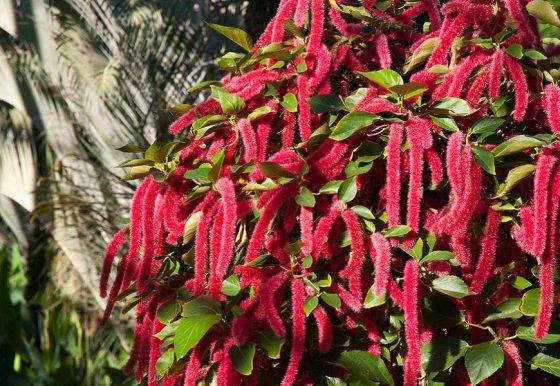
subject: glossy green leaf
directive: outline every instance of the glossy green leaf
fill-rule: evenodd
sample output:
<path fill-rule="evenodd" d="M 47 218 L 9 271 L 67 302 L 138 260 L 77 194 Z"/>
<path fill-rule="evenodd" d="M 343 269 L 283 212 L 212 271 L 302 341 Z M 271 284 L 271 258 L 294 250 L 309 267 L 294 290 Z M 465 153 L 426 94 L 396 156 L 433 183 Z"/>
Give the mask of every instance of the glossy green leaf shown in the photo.
<path fill-rule="evenodd" d="M 401 237 L 407 234 L 411 231 L 411 228 L 405 225 L 397 225 L 395 226 L 387 229 L 384 234 L 386 238 Z"/>
<path fill-rule="evenodd" d="M 319 300 L 317 296 L 310 296 L 305 300 L 304 305 L 304 311 L 307 317 L 308 316 L 315 310 L 315 309 L 318 305 Z"/>
<path fill-rule="evenodd" d="M 286 94 L 285 94 L 281 102 L 280 103 L 286 110 L 293 113 L 297 111 L 298 109 L 298 104 L 296 96 L 292 93 L 288 93 Z"/>
<path fill-rule="evenodd" d="M 346 139 L 366 128 L 372 125 L 375 121 L 379 119 L 378 115 L 365 112 L 361 111 L 353 111 L 344 116 L 338 123 L 333 130 L 330 136 L 333 139 L 339 141 Z"/>
<path fill-rule="evenodd" d="M 471 148 L 474 157 L 478 165 L 484 170 L 490 174 L 495 175 L 496 172 L 495 169 L 494 154 L 488 149 L 481 147 L 476 146 Z"/>
<path fill-rule="evenodd" d="M 238 275 L 233 274 L 228 277 L 223 281 L 222 286 L 222 293 L 227 296 L 235 296 L 240 293 L 241 287 L 240 280 Z"/>
<path fill-rule="evenodd" d="M 498 128 L 505 122 L 505 119 L 493 117 L 483 117 L 474 123 L 471 128 L 471 134 L 476 134 L 478 135 L 490 132 L 494 132 Z"/>
<path fill-rule="evenodd" d="M 333 293 L 326 292 L 322 292 L 320 296 L 321 300 L 322 300 L 328 305 L 334 308 L 339 309 L 340 309 L 342 303 L 340 298 L 337 294 Z"/>
<path fill-rule="evenodd" d="M 531 15 L 537 18 L 545 23 L 560 27 L 560 19 L 555 9 L 553 4 L 545 0 L 534 0 L 526 5 L 527 12 Z"/>
<path fill-rule="evenodd" d="M 536 316 L 538 313 L 540 302 L 540 288 L 534 288 L 524 293 L 522 297 L 521 303 L 520 310 L 524 315 L 531 316 Z"/>
<path fill-rule="evenodd" d="M 405 67 L 405 72 L 407 73 L 426 61 L 432 54 L 439 41 L 439 37 L 433 37 L 427 39 L 418 46 L 414 51 L 409 61 Z"/>
<path fill-rule="evenodd" d="M 433 106 L 435 109 L 448 111 L 450 115 L 461 116 L 466 116 L 472 114 L 472 111 L 469 105 L 465 100 L 458 98 L 451 97 L 447 97 L 440 100 Z"/>
<path fill-rule="evenodd" d="M 375 287 L 371 286 L 368 291 L 367 293 L 363 304 L 365 309 L 373 308 L 381 305 L 386 303 L 386 302 L 388 298 L 386 291 L 383 295 L 379 296 L 375 296 L 374 292 L 374 288 Z"/>
<path fill-rule="evenodd" d="M 352 177 L 344 181 L 340 186 L 338 193 L 339 200 L 343 201 L 343 202 L 347 203 L 353 200 L 358 192 L 357 188 L 356 177 Z"/>
<path fill-rule="evenodd" d="M 337 194 L 340 187 L 343 182 L 342 180 L 334 180 L 328 182 L 322 187 L 320 188 L 319 193 L 326 194 Z"/>
<path fill-rule="evenodd" d="M 548 372 L 556 377 L 560 377 L 560 358 L 555 357 L 541 353 L 536 354 L 531 360 L 531 364 L 544 371 Z"/>
<path fill-rule="evenodd" d="M 503 196 L 509 192 L 520 183 L 534 174 L 536 166 L 532 164 L 525 164 L 527 165 L 522 165 L 510 170 L 506 178 L 505 182 L 503 186 L 499 192 L 498 196 Z"/>
<path fill-rule="evenodd" d="M 337 112 L 345 108 L 343 101 L 341 100 L 339 96 L 326 94 L 324 95 L 317 95 L 307 99 L 308 102 L 313 113 L 318 114 L 328 112 Z"/>
<path fill-rule="evenodd" d="M 156 314 L 159 321 L 164 324 L 168 324 L 170 322 L 178 315 L 180 311 L 180 307 L 176 300 L 174 299 L 170 301 L 161 305 L 158 309 Z"/>
<path fill-rule="evenodd" d="M 435 290 L 453 297 L 457 298 L 461 298 L 466 296 L 469 294 L 469 290 L 467 286 L 464 281 L 460 278 L 452 275 L 448 275 L 437 278 L 432 281 L 432 286 Z"/>
<path fill-rule="evenodd" d="M 497 305 L 488 315 L 483 321 L 483 323 L 486 323 L 501 319 L 518 319 L 523 315 L 520 310 L 521 300 L 520 298 L 511 298 Z"/>
<path fill-rule="evenodd" d="M 315 197 L 311 191 L 306 187 L 302 187 L 300 193 L 295 198 L 296 203 L 301 206 L 310 207 L 314 207 L 316 202 Z"/>
<path fill-rule="evenodd" d="M 361 75 L 372 81 L 382 87 L 388 90 L 392 87 L 399 85 L 403 85 L 404 83 L 403 79 L 400 74 L 393 70 L 389 69 L 384 69 L 380 70 L 366 72 L 357 72 Z"/>
<path fill-rule="evenodd" d="M 436 336 L 422 346 L 422 367 L 428 372 L 436 372 L 443 371 L 451 367 L 459 359 L 464 356 L 469 346 L 468 343 L 460 339 L 450 336 Z"/>
<path fill-rule="evenodd" d="M 351 209 L 354 213 L 363 218 L 372 220 L 375 219 L 375 218 L 371 210 L 363 206 L 359 205 L 354 205 Z"/>
<path fill-rule="evenodd" d="M 249 342 L 242 346 L 233 345 L 229 350 L 229 356 L 233 366 L 239 373 L 247 376 L 252 374 L 253 368 L 253 361 L 256 350 L 256 346 L 254 342 Z"/>
<path fill-rule="evenodd" d="M 262 173 L 265 177 L 274 178 L 282 177 L 287 178 L 291 178 L 295 177 L 295 175 L 280 165 L 276 163 L 268 161 L 258 163 L 258 166 Z"/>
<path fill-rule="evenodd" d="M 420 260 L 420 263 L 423 264 L 434 261 L 447 261 L 452 259 L 456 256 L 453 252 L 447 251 L 432 251 Z"/>
<path fill-rule="evenodd" d="M 237 113 L 245 108 L 245 103 L 239 96 L 230 93 L 222 87 L 213 85 L 209 87 L 211 87 L 211 97 L 217 101 L 220 105 L 222 109 L 223 113 L 228 115 Z"/>
<path fill-rule="evenodd" d="M 241 29 L 233 27 L 224 26 L 216 24 L 210 23 L 205 23 L 210 27 L 230 40 L 248 52 L 253 49 L 253 42 L 251 36 L 246 32 Z"/>
<path fill-rule="evenodd" d="M 175 354 L 178 360 L 179 359 L 183 358 L 214 325 L 220 322 L 222 316 L 215 314 L 199 314 L 190 317 L 181 319 L 176 331 L 173 342 Z"/>
<path fill-rule="evenodd" d="M 518 59 L 521 59 L 523 55 L 523 47 L 519 44 L 511 44 L 506 48 L 506 52 L 510 55 Z"/>
<path fill-rule="evenodd" d="M 455 121 L 452 117 L 439 117 L 430 115 L 430 117 L 433 123 L 438 126 L 446 130 L 453 132 L 458 131 L 460 130 Z"/>
<path fill-rule="evenodd" d="M 163 376 L 171 367 L 174 362 L 174 351 L 172 350 L 168 350 L 163 353 L 158 359 L 155 366 L 156 368 L 157 373 L 161 376 Z"/>
<path fill-rule="evenodd" d="M 268 106 L 263 106 L 257 108 L 250 113 L 246 118 L 250 121 L 255 121 L 273 112 L 271 108 Z"/>
<path fill-rule="evenodd" d="M 517 337 L 524 340 L 540 344 L 552 344 L 560 342 L 560 322 L 557 320 L 552 320 L 549 329 L 548 333 L 541 339 L 537 339 L 535 336 L 536 323 L 530 326 L 519 326 L 516 332 Z"/>
<path fill-rule="evenodd" d="M 280 358 L 280 354 L 282 347 L 285 342 L 285 338 L 281 338 L 277 337 L 271 329 L 267 328 L 259 333 L 257 336 L 257 340 L 260 347 L 264 349 L 269 357 L 273 359 L 277 359 Z"/>
<path fill-rule="evenodd" d="M 341 353 L 337 361 L 337 363 L 346 369 L 350 374 L 364 377 L 371 381 L 381 382 L 386 385 L 394 386 L 394 381 L 386 366 L 385 362 L 381 358 L 366 351 L 353 350 L 351 351 L 345 351 Z"/>
<path fill-rule="evenodd" d="M 220 314 L 221 310 L 221 306 L 220 303 L 210 296 L 206 295 L 201 296 L 197 297 L 187 303 L 183 304 L 183 310 L 182 315 L 189 318 L 201 315 L 213 315 Z"/>
<path fill-rule="evenodd" d="M 484 342 L 471 347 L 467 352 L 465 358 L 465 364 L 470 379 L 473 386 L 479 384 L 482 380 L 486 379 L 496 372 L 504 363 L 504 351 L 494 342 Z"/>
<path fill-rule="evenodd" d="M 492 152 L 495 158 L 499 158 L 526 150 L 545 145 L 547 143 L 537 138 L 521 135 L 509 139 L 494 148 Z"/>
<path fill-rule="evenodd" d="M 431 326 L 435 328 L 447 328 L 455 326 L 461 323 L 464 319 L 464 317 L 460 310 L 457 306 L 451 299 L 439 296 L 427 299 L 424 299 L 422 306 L 422 312 L 424 320 Z"/>

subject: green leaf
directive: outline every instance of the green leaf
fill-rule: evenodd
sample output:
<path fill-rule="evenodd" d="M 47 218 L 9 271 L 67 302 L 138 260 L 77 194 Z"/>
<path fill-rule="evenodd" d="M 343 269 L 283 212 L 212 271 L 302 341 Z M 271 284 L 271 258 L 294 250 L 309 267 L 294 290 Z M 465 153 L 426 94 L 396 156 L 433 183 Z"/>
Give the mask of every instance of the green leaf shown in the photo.
<path fill-rule="evenodd" d="M 348 384 L 339 378 L 331 377 L 327 376 L 326 378 L 327 382 L 327 386 L 348 386 L 346 385 Z"/>
<path fill-rule="evenodd" d="M 263 106 L 257 108 L 250 113 L 246 118 L 250 121 L 254 121 L 259 119 L 273 112 L 271 108 L 268 106 Z"/>
<path fill-rule="evenodd" d="M 556 320 L 552 320 L 548 333 L 544 337 L 543 339 L 539 339 L 535 338 L 535 334 L 536 324 L 529 326 L 519 326 L 516 332 L 517 337 L 524 340 L 540 344 L 552 344 L 560 342 L 560 323 Z"/>
<path fill-rule="evenodd" d="M 142 153 L 146 151 L 147 149 L 147 147 L 143 147 L 138 145 L 132 144 L 127 144 L 123 146 L 117 149 L 117 150 L 121 152 L 132 153 Z"/>
<path fill-rule="evenodd" d="M 364 218 L 373 220 L 375 218 L 370 209 L 366 208 L 365 206 L 357 205 L 351 208 L 352 211 L 359 216 Z"/>
<path fill-rule="evenodd" d="M 208 164 L 204 164 L 193 170 L 189 170 L 182 176 L 186 179 L 195 180 L 201 183 L 209 183 L 208 175 L 212 168 L 212 165 Z"/>
<path fill-rule="evenodd" d="M 432 281 L 432 285 L 435 290 L 453 297 L 458 298 L 463 298 L 469 294 L 469 290 L 467 286 L 464 281 L 460 278 L 452 275 L 448 275 L 437 278 Z"/>
<path fill-rule="evenodd" d="M 202 315 L 219 315 L 221 311 L 221 307 L 220 303 L 211 297 L 207 295 L 202 295 L 188 302 L 183 305 L 183 310 L 182 315 L 188 318 L 197 316 Z"/>
<path fill-rule="evenodd" d="M 388 90 L 392 87 L 405 84 L 400 74 L 393 70 L 389 69 L 384 69 L 380 70 L 366 72 L 357 72 L 361 75 L 372 81 L 382 87 Z"/>
<path fill-rule="evenodd" d="M 142 178 L 147 176 L 151 174 L 152 166 L 146 165 L 143 166 L 138 166 L 132 167 L 130 171 L 122 176 L 121 179 L 126 181 L 128 180 L 132 180 Z"/>
<path fill-rule="evenodd" d="M 305 300 L 304 305 L 304 311 L 307 317 L 308 316 L 315 310 L 315 309 L 318 305 L 319 300 L 317 296 L 310 296 Z"/>
<path fill-rule="evenodd" d="M 178 360 L 179 359 L 183 358 L 214 325 L 220 322 L 222 316 L 215 314 L 211 315 L 207 314 L 200 314 L 190 317 L 181 319 L 176 331 L 173 341 L 175 354 Z"/>
<path fill-rule="evenodd" d="M 417 47 L 413 53 L 405 68 L 405 73 L 409 72 L 427 60 L 432 54 L 439 41 L 439 37 L 433 37 L 426 40 Z"/>
<path fill-rule="evenodd" d="M 422 306 L 422 312 L 424 320 L 431 326 L 435 328 L 447 328 L 455 326 L 461 323 L 464 319 L 464 317 L 460 310 L 457 306 L 451 299 L 439 296 L 427 299 L 424 299 Z"/>
<path fill-rule="evenodd" d="M 337 361 L 337 363 L 346 369 L 350 374 L 359 376 L 371 381 L 380 382 L 387 385 L 394 386 L 394 381 L 386 366 L 385 362 L 379 357 L 365 351 L 353 350 L 351 351 L 345 351 L 341 353 Z"/>
<path fill-rule="evenodd" d="M 397 225 L 395 226 L 390 228 L 385 231 L 385 238 L 401 237 L 407 234 L 411 231 L 411 228 L 405 225 Z"/>
<path fill-rule="evenodd" d="M 319 193 L 326 194 L 337 194 L 340 187 L 343 182 L 342 180 L 334 180 L 328 182 L 322 187 L 320 188 Z"/>
<path fill-rule="evenodd" d="M 539 60 L 548 60 L 547 56 L 546 56 L 542 53 L 536 50 L 532 49 L 524 49 L 523 51 L 523 55 L 530 58 L 538 61 Z"/>
<path fill-rule="evenodd" d="M 465 358 L 465 365 L 470 379 L 473 386 L 476 385 L 493 374 L 503 365 L 504 359 L 504 354 L 501 348 L 494 342 L 485 342 L 471 347 L 467 352 Z"/>
<path fill-rule="evenodd" d="M 189 93 L 200 90 L 200 89 L 207 88 L 212 85 L 222 86 L 221 85 L 223 84 L 219 81 L 213 80 L 209 80 L 207 81 L 203 81 L 196 84 L 191 87 L 187 90 Z"/>
<path fill-rule="evenodd" d="M 481 147 L 476 146 L 471 148 L 471 150 L 477 163 L 481 166 L 481 168 L 490 174 L 495 175 L 495 169 L 494 156 L 492 152 L 488 149 Z"/>
<path fill-rule="evenodd" d="M 523 314 L 519 310 L 521 303 L 521 298 L 511 298 L 496 306 L 483 321 L 483 323 L 486 323 L 501 319 L 516 319 L 520 318 Z"/>
<path fill-rule="evenodd" d="M 527 165 L 522 165 L 510 170 L 507 176 L 503 187 L 499 192 L 498 196 L 502 196 L 506 194 L 512 190 L 516 186 L 521 182 L 532 175 L 535 171 L 536 167 L 532 164 L 525 164 Z"/>
<path fill-rule="evenodd" d="M 306 187 L 302 187 L 300 193 L 295 198 L 296 203 L 301 206 L 310 207 L 314 207 L 316 202 L 315 198 L 312 192 Z"/>
<path fill-rule="evenodd" d="M 320 295 L 321 300 L 322 300 L 328 305 L 334 308 L 339 309 L 341 308 L 341 301 L 340 297 L 336 294 L 334 293 L 322 292 Z"/>
<path fill-rule="evenodd" d="M 506 48 L 506 52 L 513 57 L 518 58 L 516 59 L 521 59 L 523 55 L 523 47 L 519 44 L 511 44 Z"/>
<path fill-rule="evenodd" d="M 461 116 L 465 116 L 469 115 L 473 112 L 468 103 L 464 100 L 459 98 L 448 97 L 440 100 L 433 106 L 435 109 L 448 111 L 450 115 Z"/>
<path fill-rule="evenodd" d="M 307 269 L 310 268 L 313 263 L 313 259 L 312 256 L 308 255 L 306 256 L 304 256 L 301 260 L 301 266 L 303 269 Z"/>
<path fill-rule="evenodd" d="M 557 377 L 560 377 L 560 358 L 558 358 L 541 353 L 536 354 L 531 360 L 532 365 Z"/>
<path fill-rule="evenodd" d="M 361 111 L 352 111 L 346 115 L 340 120 L 331 133 L 330 138 L 338 141 L 346 139 L 365 128 L 372 125 L 375 121 L 379 119 L 378 115 L 365 112 Z"/>
<path fill-rule="evenodd" d="M 170 322 L 178 315 L 180 311 L 180 306 L 174 298 L 173 300 L 163 304 L 158 308 L 157 313 L 157 317 L 160 322 L 164 324 L 168 324 Z"/>
<path fill-rule="evenodd" d="M 509 139 L 494 148 L 492 152 L 495 158 L 500 158 L 509 155 L 517 153 L 529 149 L 545 145 L 547 143 L 537 138 L 521 135 Z"/>
<path fill-rule="evenodd" d="M 506 121 L 502 118 L 490 117 L 483 117 L 474 123 L 471 128 L 471 134 L 477 134 L 477 135 L 495 131 L 499 127 Z"/>
<path fill-rule="evenodd" d="M 222 87 L 211 85 L 211 97 L 217 101 L 220 105 L 224 114 L 228 114 L 229 115 L 237 113 L 245 108 L 245 103 L 239 96 L 230 93 Z"/>
<path fill-rule="evenodd" d="M 536 316 L 538 313 L 540 302 L 540 288 L 534 288 L 524 293 L 522 297 L 521 303 L 520 310 L 524 315 L 531 316 Z"/>
<path fill-rule="evenodd" d="M 347 203 L 353 200 L 357 194 L 357 190 L 356 177 L 352 177 L 352 178 L 345 180 L 340 186 L 338 193 L 339 200 L 343 201 L 343 202 Z"/>
<path fill-rule="evenodd" d="M 233 274 L 225 279 L 222 284 L 222 293 L 227 296 L 235 296 L 240 293 L 241 287 L 240 280 L 238 275 Z"/>
<path fill-rule="evenodd" d="M 281 102 L 280 103 L 286 110 L 292 113 L 296 112 L 298 109 L 298 104 L 296 96 L 292 93 L 288 93 L 286 94 L 285 94 Z"/>
<path fill-rule="evenodd" d="M 560 27 L 560 19 L 554 7 L 550 2 L 543 0 L 534 0 L 526 5 L 527 12 L 531 15 L 537 18 L 545 23 Z"/>
<path fill-rule="evenodd" d="M 439 117 L 430 115 L 430 117 L 433 123 L 442 128 L 449 131 L 453 132 L 458 131 L 460 130 L 455 121 L 452 117 Z"/>
<path fill-rule="evenodd" d="M 453 252 L 447 251 L 432 251 L 420 260 L 420 264 L 423 264 L 434 261 L 447 261 L 452 259 L 456 256 Z"/>
<path fill-rule="evenodd" d="M 242 346 L 233 345 L 229 350 L 229 356 L 231 360 L 233 367 L 241 374 L 247 376 L 252 374 L 253 368 L 253 361 L 256 350 L 256 346 L 254 342 L 249 342 Z"/>
<path fill-rule="evenodd" d="M 376 307 L 386 303 L 388 297 L 386 291 L 383 295 L 379 296 L 375 296 L 374 292 L 374 288 L 375 287 L 371 286 L 368 291 L 365 298 L 364 303 L 364 308 L 367 309 Z"/>
<path fill-rule="evenodd" d="M 515 276 L 510 282 L 511 286 L 519 290 L 524 290 L 532 286 L 532 283 L 528 281 L 528 280 L 521 276 Z"/>
<path fill-rule="evenodd" d="M 464 356 L 469 347 L 468 343 L 460 339 L 450 336 L 436 336 L 422 346 L 422 367 L 428 372 L 438 372 L 443 371 L 449 368 L 459 359 Z"/>
<path fill-rule="evenodd" d="M 131 159 L 133 160 L 129 160 L 125 161 L 117 166 L 118 168 L 122 168 L 129 167 L 154 165 L 154 161 L 153 160 L 141 159 Z"/>
<path fill-rule="evenodd" d="M 163 376 L 171 367 L 174 362 L 174 352 L 173 350 L 169 350 L 165 352 L 158 358 L 158 359 L 155 366 L 156 368 L 157 373 L 161 376 Z"/>
<path fill-rule="evenodd" d="M 397 85 L 390 88 L 390 92 L 391 91 L 401 96 L 402 96 L 406 99 L 421 94 L 427 90 L 427 86 L 425 83 L 417 82 L 409 82 L 402 85 Z"/>
<path fill-rule="evenodd" d="M 325 95 L 318 95 L 308 98 L 307 100 L 313 113 L 318 114 L 328 112 L 337 112 L 345 108 L 344 104 L 340 97 L 335 95 L 323 94 Z"/>
<path fill-rule="evenodd" d="M 257 339 L 259 346 L 263 348 L 266 352 L 269 357 L 273 359 L 277 359 L 280 358 L 280 354 L 282 347 L 285 342 L 285 338 L 281 338 L 277 337 L 271 329 L 267 328 L 258 334 Z"/>
<path fill-rule="evenodd" d="M 169 113 L 175 118 L 179 118 L 180 117 L 192 108 L 193 106 L 189 104 L 178 104 L 173 106 L 168 109 Z"/>
<path fill-rule="evenodd" d="M 248 52 L 253 49 L 253 42 L 251 36 L 246 32 L 241 29 L 233 27 L 222 26 L 217 24 L 210 23 L 206 22 L 207 25 L 233 42 L 244 49 Z"/>
<path fill-rule="evenodd" d="M 265 177 L 274 178 L 282 177 L 287 178 L 294 178 L 296 175 L 287 170 L 279 164 L 272 162 L 267 161 L 258 163 L 258 166 L 262 173 Z"/>
<path fill-rule="evenodd" d="M 197 227 L 200 221 L 201 216 L 201 212 L 197 212 L 193 214 L 192 214 L 187 221 L 184 226 L 183 236 L 183 240 L 184 244 L 186 244 L 191 241 L 194 236 L 196 232 Z"/>

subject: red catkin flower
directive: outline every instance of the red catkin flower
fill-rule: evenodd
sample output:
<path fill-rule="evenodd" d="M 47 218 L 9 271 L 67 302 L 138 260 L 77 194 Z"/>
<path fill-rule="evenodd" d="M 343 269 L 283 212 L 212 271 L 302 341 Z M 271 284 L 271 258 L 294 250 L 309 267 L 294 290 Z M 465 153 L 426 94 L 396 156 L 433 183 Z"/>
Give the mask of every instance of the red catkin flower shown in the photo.
<path fill-rule="evenodd" d="M 515 95 L 515 108 L 513 116 L 514 120 L 519 122 L 523 120 L 527 109 L 528 101 L 528 87 L 526 78 L 521 65 L 516 59 L 506 54 L 505 59 L 505 65 L 514 83 Z"/>
<path fill-rule="evenodd" d="M 260 292 L 261 302 L 260 304 L 267 316 L 267 322 L 277 337 L 281 338 L 285 336 L 286 332 L 284 324 L 280 316 L 274 303 L 274 295 L 279 288 L 286 282 L 286 277 L 284 273 L 279 273 L 267 281 L 266 285 L 262 287 Z"/>
<path fill-rule="evenodd" d="M 376 45 L 377 53 L 379 61 L 380 68 L 390 68 L 392 63 L 391 55 L 388 42 L 387 36 L 384 34 L 379 34 L 376 40 Z"/>
<path fill-rule="evenodd" d="M 514 341 L 509 340 L 504 343 L 503 347 L 505 355 L 507 380 L 507 384 L 510 386 L 523 386 L 523 380 L 522 363 L 521 359 L 517 345 Z"/>
<path fill-rule="evenodd" d="M 292 300 L 292 316 L 293 320 L 291 348 L 289 364 L 283 379 L 282 378 L 281 386 L 288 386 L 293 385 L 296 380 L 303 354 L 306 330 L 305 329 L 305 314 L 304 310 L 305 292 L 304 286 L 302 281 L 298 279 L 293 279 L 291 284 Z"/>
<path fill-rule="evenodd" d="M 387 165 L 386 169 L 387 179 L 387 214 L 389 227 L 392 227 L 401 224 L 400 211 L 401 177 L 401 151 L 400 149 L 403 138 L 403 126 L 399 124 L 393 124 L 390 126 L 389 141 L 387 147 Z"/>
<path fill-rule="evenodd" d="M 536 322 L 535 333 L 535 337 L 538 339 L 543 339 L 548 332 L 550 326 L 550 322 L 552 314 L 554 292 L 553 271 L 553 264 L 551 261 L 541 262 L 540 268 L 539 279 L 540 292 L 541 290 L 539 308 Z"/>
<path fill-rule="evenodd" d="M 403 289 L 404 297 L 405 333 L 407 345 L 407 353 L 405 361 L 404 382 L 404 386 L 412 386 L 417 384 L 417 374 L 420 369 L 421 361 L 418 310 L 418 284 L 419 264 L 414 260 L 408 260 L 405 265 L 404 280 L 404 287 Z"/>
<path fill-rule="evenodd" d="M 143 248 L 143 254 L 139 268 L 139 272 L 136 285 L 137 285 L 138 290 L 143 291 L 146 287 L 154 257 L 155 245 L 155 237 L 153 223 L 154 214 L 156 201 L 160 186 L 160 184 L 154 180 L 151 180 L 151 183 L 145 195 L 142 208 L 143 216 L 142 220 L 143 238 L 142 246 Z"/>
<path fill-rule="evenodd" d="M 348 209 L 346 209 L 341 212 L 341 216 L 345 223 L 350 235 L 351 241 L 351 250 L 349 260 L 345 268 L 339 273 L 340 277 L 347 278 L 349 282 L 349 287 L 354 296 L 361 300 L 362 295 L 361 278 L 361 270 L 363 257 L 365 252 L 364 247 L 363 236 L 360 224 L 354 212 Z"/>
<path fill-rule="evenodd" d="M 206 281 L 206 271 L 208 263 L 207 254 L 208 256 L 208 245 L 209 229 L 211 220 L 215 215 L 218 209 L 218 205 L 213 205 L 208 208 L 201 211 L 201 217 L 198 225 L 197 226 L 197 230 L 195 238 L 195 279 L 193 289 L 194 296 L 199 296 L 203 294 Z"/>
<path fill-rule="evenodd" d="M 322 306 L 317 306 L 313 312 L 313 315 L 317 323 L 318 328 L 319 340 L 318 348 L 320 353 L 325 353 L 330 350 L 333 338 L 332 325 L 328 315 Z"/>
<path fill-rule="evenodd" d="M 547 123 L 551 130 L 551 132 L 556 133 L 560 131 L 560 87 L 554 84 L 550 84 L 545 87 L 545 93 L 546 97 L 544 101 L 544 110 L 546 114 L 547 118 Z"/>
<path fill-rule="evenodd" d="M 423 156 L 424 151 L 422 142 L 423 140 L 421 133 L 422 129 L 420 124 L 409 124 L 407 127 L 407 135 L 410 145 L 410 172 L 409 187 L 407 205 L 407 224 L 415 233 L 419 230 L 420 220 L 420 203 L 421 205 L 420 191 L 422 187 L 422 183 L 423 165 L 424 161 Z"/>
<path fill-rule="evenodd" d="M 310 0 L 298 0 L 294 17 L 294 22 L 297 27 L 301 27 L 304 25 L 308 10 L 309 10 Z"/>
<path fill-rule="evenodd" d="M 229 178 L 220 178 L 217 183 L 216 186 L 222 196 L 221 205 L 221 209 L 223 216 L 223 221 L 221 227 L 221 238 L 219 255 L 215 273 L 211 278 L 209 289 L 209 294 L 215 297 L 220 297 L 222 283 L 233 256 L 234 252 L 235 234 L 237 218 L 237 202 L 234 185 Z"/>
<path fill-rule="evenodd" d="M 500 88 L 502 75 L 502 71 L 504 66 L 504 52 L 501 50 L 497 50 L 494 54 L 491 61 L 490 68 L 489 80 L 488 89 L 488 95 L 490 98 L 495 99 L 499 96 L 500 92 Z"/>
<path fill-rule="evenodd" d="M 251 125 L 250 121 L 246 119 L 238 119 L 237 126 L 243 142 L 245 150 L 243 157 L 244 161 L 247 162 L 257 157 L 257 143 L 254 132 Z"/>
<path fill-rule="evenodd" d="M 114 260 L 118 252 L 122 246 L 126 241 L 125 233 L 127 232 L 128 228 L 123 228 L 114 235 L 107 248 L 106 253 L 104 259 L 102 271 L 100 278 L 100 296 L 104 298 L 107 296 L 107 286 L 109 278 L 111 268 Z"/>
<path fill-rule="evenodd" d="M 313 213 L 311 209 L 305 206 L 301 206 L 299 219 L 300 221 L 301 236 L 302 246 L 302 255 L 308 256 L 312 254 L 313 250 Z"/>
<path fill-rule="evenodd" d="M 480 257 L 478 261 L 477 266 L 471 286 L 471 290 L 476 293 L 480 293 L 482 290 L 492 271 L 494 263 L 498 233 L 500 221 L 500 213 L 490 209 L 486 221 L 486 232 L 482 242 L 482 249 Z"/>
<path fill-rule="evenodd" d="M 375 270 L 374 293 L 375 296 L 382 296 L 388 289 L 390 277 L 391 259 L 391 253 L 390 246 L 386 238 L 381 233 L 372 233 L 371 238 L 372 251 L 371 255 L 374 259 L 373 261 Z"/>

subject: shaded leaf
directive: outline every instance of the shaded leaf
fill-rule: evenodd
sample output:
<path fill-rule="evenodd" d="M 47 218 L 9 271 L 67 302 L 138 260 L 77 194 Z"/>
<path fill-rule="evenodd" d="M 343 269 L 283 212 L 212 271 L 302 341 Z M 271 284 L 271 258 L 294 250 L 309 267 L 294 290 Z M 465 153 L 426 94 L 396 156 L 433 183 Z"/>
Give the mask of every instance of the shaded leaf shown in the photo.
<path fill-rule="evenodd" d="M 504 360 L 504 354 L 501 348 L 494 342 L 484 342 L 471 347 L 467 352 L 465 358 L 465 363 L 472 385 L 475 386 L 483 380 L 486 379 L 496 372 L 503 364 Z"/>

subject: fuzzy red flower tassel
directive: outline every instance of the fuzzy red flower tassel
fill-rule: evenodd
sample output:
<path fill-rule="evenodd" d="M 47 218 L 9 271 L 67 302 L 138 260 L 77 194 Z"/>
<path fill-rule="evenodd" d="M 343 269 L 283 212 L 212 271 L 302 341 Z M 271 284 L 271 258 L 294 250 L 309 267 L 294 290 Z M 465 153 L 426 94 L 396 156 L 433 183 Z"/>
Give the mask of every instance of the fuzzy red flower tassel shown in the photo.
<path fill-rule="evenodd" d="M 418 298 L 418 284 L 419 264 L 414 260 L 408 260 L 405 266 L 404 279 L 404 289 L 403 287 L 404 299 L 405 331 L 407 346 L 407 353 L 405 361 L 404 382 L 404 386 L 413 386 L 417 385 L 417 375 L 420 369 L 421 361 L 421 351 L 419 331 Z"/>

